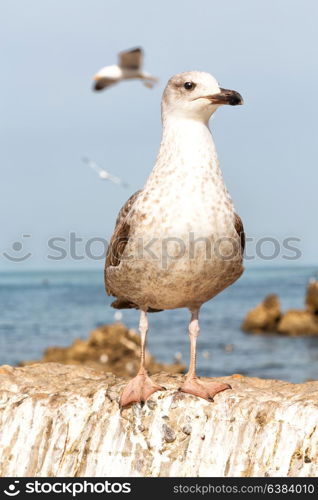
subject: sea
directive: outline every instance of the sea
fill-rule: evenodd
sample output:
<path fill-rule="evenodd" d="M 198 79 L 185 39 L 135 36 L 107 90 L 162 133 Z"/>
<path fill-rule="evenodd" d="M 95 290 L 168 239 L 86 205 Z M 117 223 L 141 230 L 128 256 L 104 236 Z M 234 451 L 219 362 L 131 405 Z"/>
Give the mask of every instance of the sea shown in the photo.
<path fill-rule="evenodd" d="M 254 377 L 272 378 L 295 382 L 318 379 L 318 337 L 289 337 L 273 334 L 254 335 L 241 332 L 241 324 L 247 312 L 258 304 L 267 294 L 274 293 L 279 295 L 283 310 L 294 308 L 303 309 L 306 286 L 310 277 L 317 277 L 317 267 L 293 267 L 271 268 L 246 268 L 244 275 L 234 284 L 202 307 L 200 318 L 201 331 L 198 342 L 197 373 L 202 376 L 223 376 L 237 373 Z M 114 322 L 115 310 L 110 307 L 111 299 L 105 295 L 103 280 L 103 270 L 95 271 L 70 271 L 0 272 L 0 364 L 18 365 L 22 361 L 39 360 L 47 346 L 68 346 L 77 338 L 86 339 L 90 331 L 100 325 Z M 190 313 L 184 309 L 149 314 L 150 324 L 148 349 L 160 362 L 171 363 L 176 355 L 186 366 L 189 360 L 189 339 L 187 329 Z M 139 313 L 134 310 L 124 310 L 122 320 L 128 327 L 137 330 Z"/>

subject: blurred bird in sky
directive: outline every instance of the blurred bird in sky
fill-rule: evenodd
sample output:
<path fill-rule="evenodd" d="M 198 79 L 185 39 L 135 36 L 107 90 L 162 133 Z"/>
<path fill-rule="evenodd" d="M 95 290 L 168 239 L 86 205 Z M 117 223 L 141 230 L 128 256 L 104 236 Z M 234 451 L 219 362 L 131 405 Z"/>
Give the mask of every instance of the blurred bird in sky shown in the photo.
<path fill-rule="evenodd" d="M 105 180 L 107 180 L 117 185 L 119 185 L 126 188 L 129 187 L 128 184 L 121 179 L 111 174 L 104 169 L 103 169 L 94 161 L 86 157 L 82 157 L 82 161 L 99 175 L 100 179 Z"/>
<path fill-rule="evenodd" d="M 148 88 L 152 88 L 154 84 L 159 80 L 150 74 L 142 70 L 143 56 L 143 49 L 139 47 L 125 51 L 120 52 L 118 56 L 119 60 L 118 64 L 108 66 L 104 67 L 97 72 L 94 77 L 95 82 L 94 86 L 94 90 L 99 91 L 118 83 L 123 80 L 128 79 L 141 79 Z"/>

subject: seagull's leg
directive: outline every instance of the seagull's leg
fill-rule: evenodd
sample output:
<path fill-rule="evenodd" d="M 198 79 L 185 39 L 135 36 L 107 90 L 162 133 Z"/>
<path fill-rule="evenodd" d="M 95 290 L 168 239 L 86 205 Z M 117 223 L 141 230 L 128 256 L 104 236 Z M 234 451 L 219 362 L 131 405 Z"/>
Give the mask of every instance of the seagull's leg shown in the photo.
<path fill-rule="evenodd" d="M 137 376 L 132 379 L 125 388 L 121 396 L 120 403 L 122 407 L 135 402 L 143 403 L 155 392 L 159 390 L 163 390 L 163 388 L 153 383 L 148 375 L 145 365 L 145 354 L 146 340 L 148 329 L 148 320 L 146 311 L 141 311 L 140 317 L 139 328 L 141 339 L 140 367 Z"/>
<path fill-rule="evenodd" d="M 205 399 L 209 401 L 213 401 L 213 398 L 217 393 L 231 388 L 228 384 L 216 382 L 204 382 L 199 380 L 196 375 L 196 344 L 199 333 L 199 323 L 198 319 L 199 313 L 199 309 L 191 310 L 191 319 L 189 324 L 190 348 L 190 363 L 189 370 L 186 376 L 186 378 L 182 386 L 180 387 L 180 391 L 194 395 Z"/>

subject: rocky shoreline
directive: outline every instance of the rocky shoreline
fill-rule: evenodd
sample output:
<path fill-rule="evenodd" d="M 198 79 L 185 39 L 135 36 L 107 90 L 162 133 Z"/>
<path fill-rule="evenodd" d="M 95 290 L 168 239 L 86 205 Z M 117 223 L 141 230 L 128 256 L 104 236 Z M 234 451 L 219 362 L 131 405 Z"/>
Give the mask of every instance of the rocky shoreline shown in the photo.
<path fill-rule="evenodd" d="M 139 366 L 140 336 L 134 331 L 128 329 L 123 323 L 115 323 L 113 324 L 100 326 L 91 332 L 87 340 L 76 339 L 70 347 L 49 347 L 44 353 L 42 360 L 38 361 L 25 361 L 19 364 L 25 366 L 41 362 L 56 362 L 71 365 L 79 365 L 86 366 L 98 371 L 110 372 L 118 376 L 131 376 L 137 373 Z M 183 373 L 185 369 L 183 365 L 177 362 L 170 364 L 166 364 L 160 363 L 146 351 L 146 358 L 147 368 L 150 374 L 165 371 L 171 373 Z"/>
<path fill-rule="evenodd" d="M 305 299 L 305 310 L 292 309 L 282 313 L 279 297 L 273 294 L 267 296 L 264 301 L 248 312 L 242 324 L 242 331 L 258 334 L 261 333 L 274 333 L 291 336 L 311 336 L 318 335 L 318 281 L 312 280 L 308 283 Z"/>

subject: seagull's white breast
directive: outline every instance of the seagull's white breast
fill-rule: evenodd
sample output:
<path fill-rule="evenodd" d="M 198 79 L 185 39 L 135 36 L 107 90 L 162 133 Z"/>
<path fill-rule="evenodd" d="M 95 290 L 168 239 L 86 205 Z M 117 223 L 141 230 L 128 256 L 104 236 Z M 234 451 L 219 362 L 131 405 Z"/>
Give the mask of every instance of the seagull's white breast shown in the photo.
<path fill-rule="evenodd" d="M 151 224 L 153 231 L 168 235 L 181 236 L 193 231 L 203 236 L 219 233 L 226 233 L 228 224 L 232 223 L 234 210 L 232 202 L 223 180 L 213 140 L 209 130 L 203 123 L 194 120 L 176 119 L 167 125 L 156 164 L 152 173 L 135 208 L 137 213 L 143 214 L 142 221 L 135 229 L 138 233 Z"/>

